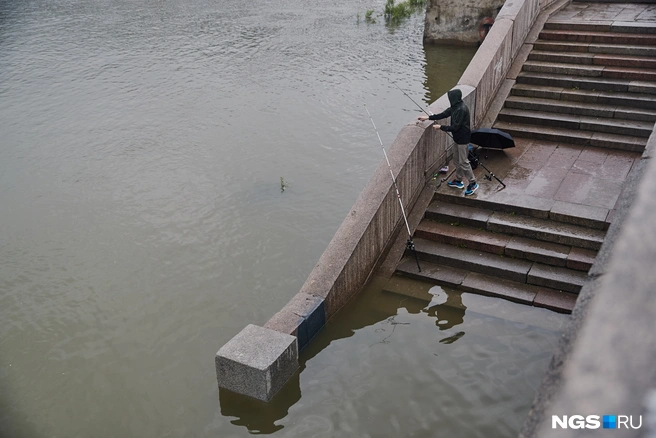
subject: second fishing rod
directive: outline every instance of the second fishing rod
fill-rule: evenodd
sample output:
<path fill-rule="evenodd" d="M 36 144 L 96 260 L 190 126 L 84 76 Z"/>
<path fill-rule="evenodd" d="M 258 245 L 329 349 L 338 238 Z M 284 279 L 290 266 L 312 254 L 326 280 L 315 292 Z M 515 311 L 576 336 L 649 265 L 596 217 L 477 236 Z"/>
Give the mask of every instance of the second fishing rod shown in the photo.
<path fill-rule="evenodd" d="M 364 105 L 366 111 L 370 119 L 377 136 L 385 158 L 393 183 L 400 206 L 402 215 L 404 220 L 407 232 L 409 237 L 406 244 L 406 249 L 407 249 L 412 251 L 418 268 L 418 272 L 421 272 L 418 256 L 414 244 L 412 235 L 407 218 L 401 197 L 397 184 L 397 182 L 392 170 L 391 165 L 376 126 L 372 117 L 366 105 Z"/>

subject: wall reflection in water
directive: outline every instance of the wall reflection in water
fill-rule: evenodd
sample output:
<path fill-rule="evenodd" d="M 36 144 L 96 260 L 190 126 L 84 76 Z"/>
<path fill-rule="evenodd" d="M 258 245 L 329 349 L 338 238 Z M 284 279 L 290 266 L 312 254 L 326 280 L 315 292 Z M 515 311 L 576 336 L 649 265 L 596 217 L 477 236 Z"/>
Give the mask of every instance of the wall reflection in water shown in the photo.
<path fill-rule="evenodd" d="M 381 328 L 375 330 L 383 335 L 379 341 L 372 344 L 389 344 L 398 325 L 410 325 L 396 320 L 398 309 L 404 309 L 410 314 L 418 315 L 423 313 L 435 320 L 435 324 L 440 331 L 448 330 L 464 322 L 466 307 L 462 302 L 462 293 L 458 291 L 446 291 L 438 286 L 431 287 L 424 283 L 395 279 L 390 281 L 383 279 L 374 279 L 368 286 L 363 294 L 373 298 L 369 310 L 352 312 L 345 309 L 337 315 L 321 333 L 301 352 L 299 369 L 285 386 L 271 401 L 267 403 L 220 388 L 219 396 L 222 415 L 236 418 L 230 421 L 233 425 L 246 427 L 251 434 L 272 434 L 284 428 L 283 424 L 276 423 L 287 416 L 291 407 L 301 399 L 301 374 L 309 361 L 335 341 L 351 337 L 360 329 L 381 323 Z M 439 340 L 444 344 L 454 343 L 464 335 L 463 330 Z"/>
<path fill-rule="evenodd" d="M 516 436 L 542 377 L 567 317 L 545 310 L 432 285 L 402 277 L 375 279 L 331 320 L 300 355 L 300 370 L 275 398 L 267 404 L 223 391 L 219 394 L 222 413 L 236 426 L 234 437 L 252 434 L 273 434 L 286 437 L 331 437 L 422 436 L 472 438 L 483 436 Z"/>

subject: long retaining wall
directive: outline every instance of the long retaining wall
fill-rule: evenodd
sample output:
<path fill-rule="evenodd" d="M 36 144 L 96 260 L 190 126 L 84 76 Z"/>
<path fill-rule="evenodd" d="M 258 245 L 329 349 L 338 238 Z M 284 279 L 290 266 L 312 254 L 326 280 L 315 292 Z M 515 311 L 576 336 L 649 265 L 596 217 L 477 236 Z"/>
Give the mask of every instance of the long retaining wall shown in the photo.
<path fill-rule="evenodd" d="M 214 357 L 219 387 L 268 402 L 298 367 L 298 352 L 303 349 L 334 314 L 361 290 L 380 263 L 404 225 L 396 193 L 387 165 L 383 160 L 331 241 L 299 292 L 262 327 L 249 325 L 221 348 Z M 509 0 L 500 11 L 496 22 L 456 86 L 462 91 L 463 99 L 473 115 L 472 126 L 479 126 L 534 24 L 542 5 L 542 0 Z M 452 139 L 430 128 L 431 122 L 420 123 L 413 121 L 403 127 L 387 153 L 407 212 L 411 211 L 423 188 L 436 169 L 448 162 L 451 154 Z M 448 97 L 444 95 L 429 107 L 436 114 L 449 107 Z"/>

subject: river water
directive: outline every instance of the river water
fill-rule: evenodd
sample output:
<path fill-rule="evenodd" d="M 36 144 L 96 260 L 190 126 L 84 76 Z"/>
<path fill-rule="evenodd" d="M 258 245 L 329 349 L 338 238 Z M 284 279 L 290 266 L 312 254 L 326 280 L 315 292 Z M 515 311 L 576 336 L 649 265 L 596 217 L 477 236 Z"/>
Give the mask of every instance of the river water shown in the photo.
<path fill-rule="evenodd" d="M 420 417 L 397 387 L 382 388 L 386 409 L 380 403 L 381 394 L 362 393 L 349 417 L 319 407 L 339 405 L 339 395 L 312 390 L 309 386 L 358 377 L 369 388 L 376 382 L 330 361 L 362 344 L 330 341 L 344 337 L 338 331 L 361 328 L 365 345 L 397 308 L 394 299 L 385 307 L 384 318 L 362 329 L 369 308 L 364 303 L 326 328 L 323 340 L 304 359 L 304 371 L 275 404 L 258 407 L 217 391 L 213 359 L 216 351 L 248 323 L 263 324 L 297 292 L 383 156 L 362 104 L 369 108 L 387 147 L 403 125 L 418 115 L 417 108 L 389 81 L 395 81 L 419 102 L 430 102 L 454 85 L 476 49 L 422 46 L 423 16 L 419 14 L 393 27 L 376 15 L 383 9 L 384 1 L 273 0 L 254 4 L 231 0 L 0 0 L 0 353 L 0 437 L 237 437 L 259 432 L 285 436 L 365 436 L 375 416 L 393 409 L 409 423 L 434 425 L 440 419 Z M 423 312 L 402 316 L 420 321 L 406 326 L 406 335 L 416 340 L 435 320 Z M 531 361 L 545 366 L 547 346 Z M 399 353 L 382 348 L 376 363 Z M 376 24 L 364 22 L 367 9 L 375 9 Z M 426 384 L 427 374 L 405 387 L 409 389 Z M 526 410 L 532 394 L 526 391 L 520 408 Z M 552 342 L 558 331 L 549 329 L 544 342 Z M 540 368 L 529 379 L 533 387 L 539 382 Z M 359 367 L 371 367 L 373 359 L 363 357 Z M 318 423 L 318 434 L 303 431 Z M 419 341 L 404 344 L 422 351 Z M 382 378 L 393 369 L 376 370 Z"/>

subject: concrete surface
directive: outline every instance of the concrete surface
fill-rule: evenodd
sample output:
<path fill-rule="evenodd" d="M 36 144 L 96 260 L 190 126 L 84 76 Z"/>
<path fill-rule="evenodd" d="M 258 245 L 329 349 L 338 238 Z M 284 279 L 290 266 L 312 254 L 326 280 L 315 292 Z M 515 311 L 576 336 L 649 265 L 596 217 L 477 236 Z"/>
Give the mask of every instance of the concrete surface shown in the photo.
<path fill-rule="evenodd" d="M 218 383 L 220 387 L 240 394 L 249 396 L 262 401 L 268 401 L 276 394 L 295 372 L 298 368 L 298 350 L 296 337 L 265 328 L 249 324 L 218 351 L 215 357 L 215 363 Z"/>

